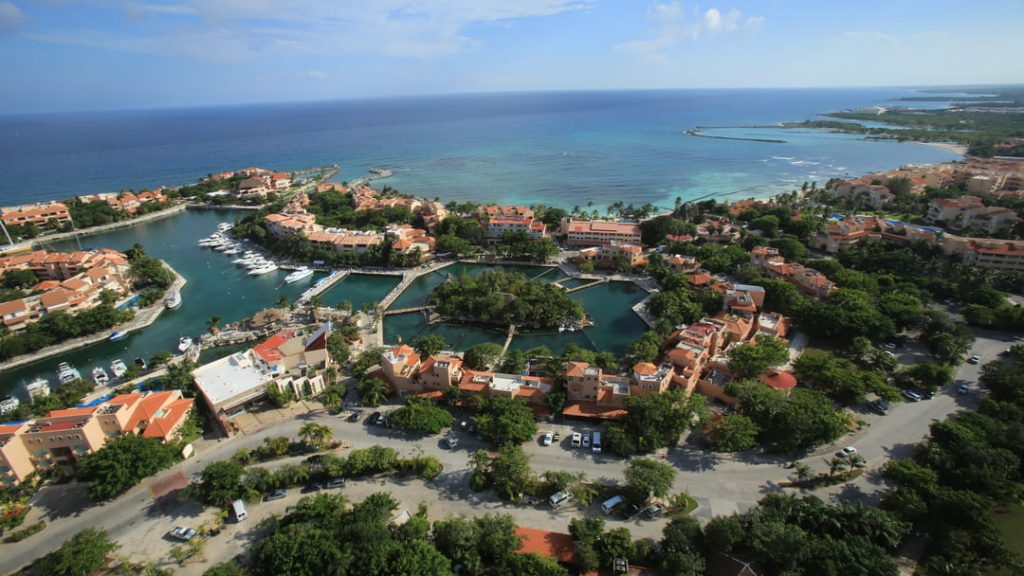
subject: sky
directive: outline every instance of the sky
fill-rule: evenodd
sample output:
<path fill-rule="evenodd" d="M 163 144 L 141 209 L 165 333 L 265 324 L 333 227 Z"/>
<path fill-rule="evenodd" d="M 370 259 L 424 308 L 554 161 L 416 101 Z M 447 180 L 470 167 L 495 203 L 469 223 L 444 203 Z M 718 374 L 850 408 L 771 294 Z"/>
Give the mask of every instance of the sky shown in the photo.
<path fill-rule="evenodd" d="M 852 2 L 795 0 L 717 0 L 710 2 L 619 0 L 0 0 L 0 113 L 153 108 L 497 91 L 766 87 L 895 86 L 1024 83 L 1024 58 L 1020 58 L 1024 7 L 1022 0 L 865 0 Z"/>

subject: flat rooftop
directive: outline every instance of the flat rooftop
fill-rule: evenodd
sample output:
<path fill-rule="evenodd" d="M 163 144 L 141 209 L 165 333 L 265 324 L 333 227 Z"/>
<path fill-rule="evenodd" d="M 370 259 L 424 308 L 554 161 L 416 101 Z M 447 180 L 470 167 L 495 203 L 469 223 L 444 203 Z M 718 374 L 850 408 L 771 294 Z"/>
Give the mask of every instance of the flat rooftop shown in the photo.
<path fill-rule="evenodd" d="M 238 352 L 229 356 L 197 368 L 193 374 L 197 386 L 211 404 L 218 405 L 227 400 L 257 389 L 261 391 L 271 379 L 271 375 L 260 370 L 257 366 L 248 352 Z"/>

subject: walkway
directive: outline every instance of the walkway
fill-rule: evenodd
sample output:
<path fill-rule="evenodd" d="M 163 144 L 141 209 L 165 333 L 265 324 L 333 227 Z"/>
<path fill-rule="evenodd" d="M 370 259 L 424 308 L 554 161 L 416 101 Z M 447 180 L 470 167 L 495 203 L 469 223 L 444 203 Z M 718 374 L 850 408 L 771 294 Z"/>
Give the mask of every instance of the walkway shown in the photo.
<path fill-rule="evenodd" d="M 77 236 L 86 236 L 98 234 L 179 214 L 186 210 L 186 204 L 180 204 L 158 211 L 130 219 L 68 232 L 52 234 L 35 238 L 29 241 L 34 246 L 38 245 L 42 247 L 46 243 L 71 239 Z"/>
<path fill-rule="evenodd" d="M 610 281 L 607 277 L 594 280 L 586 284 L 581 285 L 576 287 L 567 289 L 565 293 L 569 294 L 596 286 L 600 284 L 606 283 Z"/>
<path fill-rule="evenodd" d="M 507 333 L 507 337 L 502 348 L 499 358 L 504 357 L 508 349 L 511 344 L 516 332 L 516 328 L 517 328 L 515 324 L 510 324 Z"/>
<path fill-rule="evenodd" d="M 419 306 L 395 309 L 391 310 L 387 310 L 383 312 L 383 315 L 394 315 L 433 310 L 435 306 L 427 305 Z"/>
<path fill-rule="evenodd" d="M 315 285 L 304 291 L 296 301 L 296 305 L 300 306 L 310 301 L 313 297 L 318 296 L 325 292 L 338 283 L 346 278 L 351 272 L 351 270 L 338 270 L 333 272 L 329 275 L 319 280 Z"/>
<path fill-rule="evenodd" d="M 95 333 L 41 349 L 33 353 L 22 355 L 6 361 L 0 364 L 0 372 L 35 362 L 50 357 L 68 352 L 72 350 L 107 340 L 114 331 L 129 333 L 147 327 L 154 323 L 166 308 L 164 301 L 164 295 L 174 291 L 180 291 L 187 281 L 164 261 L 160 262 L 174 275 L 175 279 L 170 287 L 160 299 L 148 308 L 137 310 L 133 319 L 128 323 Z"/>

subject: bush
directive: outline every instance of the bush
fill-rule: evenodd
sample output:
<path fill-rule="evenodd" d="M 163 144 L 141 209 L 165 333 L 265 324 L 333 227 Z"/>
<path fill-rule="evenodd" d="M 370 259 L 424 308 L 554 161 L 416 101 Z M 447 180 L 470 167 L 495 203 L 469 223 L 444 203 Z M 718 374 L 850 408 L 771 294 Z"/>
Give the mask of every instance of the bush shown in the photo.
<path fill-rule="evenodd" d="M 405 406 L 389 413 L 388 420 L 393 426 L 404 431 L 427 435 L 439 433 L 443 429 L 452 426 L 453 417 L 448 411 L 438 407 L 429 399 L 414 397 L 407 397 Z"/>
<path fill-rule="evenodd" d="M 3 541 L 6 543 L 17 543 L 43 530 L 47 524 L 45 520 L 40 520 L 40 521 L 10 533 L 5 536 Z"/>

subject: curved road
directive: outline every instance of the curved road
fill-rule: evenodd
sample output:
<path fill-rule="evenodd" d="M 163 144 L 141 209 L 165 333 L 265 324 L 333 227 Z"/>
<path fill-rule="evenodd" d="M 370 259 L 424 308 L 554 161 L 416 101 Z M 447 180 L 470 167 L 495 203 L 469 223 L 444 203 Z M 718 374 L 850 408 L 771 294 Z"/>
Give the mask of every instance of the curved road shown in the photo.
<path fill-rule="evenodd" d="M 126 544 L 121 553 L 139 552 L 132 544 L 163 534 L 176 523 L 194 522 L 203 511 L 199 504 L 171 505 L 151 500 L 147 481 L 112 502 L 90 506 L 82 484 L 75 483 L 44 488 L 33 500 L 34 509 L 25 524 L 44 518 L 50 523 L 44 531 L 17 544 L 0 544 L 0 572 L 11 572 L 50 551 L 87 526 L 106 529 L 114 539 Z M 179 469 L 190 479 L 211 462 L 228 458 L 241 448 L 255 449 L 268 436 L 296 437 L 301 425 L 311 420 L 331 425 L 337 438 L 357 448 L 379 445 L 392 447 L 409 456 L 420 452 L 437 456 L 445 464 L 445 473 L 430 486 L 452 513 L 492 512 L 494 507 L 480 504 L 481 495 L 470 493 L 465 481 L 469 453 L 485 446 L 482 441 L 464 434 L 456 451 L 445 450 L 437 436 L 416 440 L 362 423 L 349 423 L 340 417 L 315 412 L 274 423 L 256 433 L 227 441 L 206 443 L 197 456 L 161 474 L 161 478 Z M 812 492 L 823 498 L 872 502 L 883 488 L 876 471 L 889 459 L 909 456 L 914 445 L 926 436 L 931 422 L 945 418 L 958 409 L 974 406 L 979 365 L 962 364 L 955 377 L 972 385 L 971 395 L 955 395 L 956 383 L 930 401 L 895 405 L 888 416 L 860 415 L 868 426 L 802 459 L 818 472 L 827 468 L 823 460 L 839 447 L 855 444 L 868 463 L 867 472 L 853 482 Z M 679 471 L 674 488 L 690 493 L 699 502 L 698 516 L 726 515 L 752 507 L 765 493 L 785 491 L 777 483 L 786 480 L 790 472 L 782 467 L 783 460 L 765 455 L 720 456 L 684 446 L 662 456 Z M 552 426 L 561 432 L 562 444 L 545 448 L 534 442 L 524 446 L 537 472 L 568 469 L 584 472 L 589 478 L 622 480 L 626 460 L 567 448 L 571 430 L 585 430 L 585 425 Z M 567 524 L 572 510 L 538 512 L 536 507 L 505 507 L 501 510 L 522 519 L 525 524 L 556 528 Z M 1009 335 L 979 331 L 972 353 L 980 355 L 983 363 L 993 360 L 1015 340 Z M 909 347 L 899 355 L 901 365 L 927 361 L 924 354 Z M 377 481 L 365 481 L 377 489 L 391 489 L 401 501 L 406 480 L 381 488 Z M 660 533 L 661 521 L 640 532 Z M 267 464 L 272 467 L 302 459 L 293 458 Z M 417 502 L 404 502 L 413 508 Z"/>

